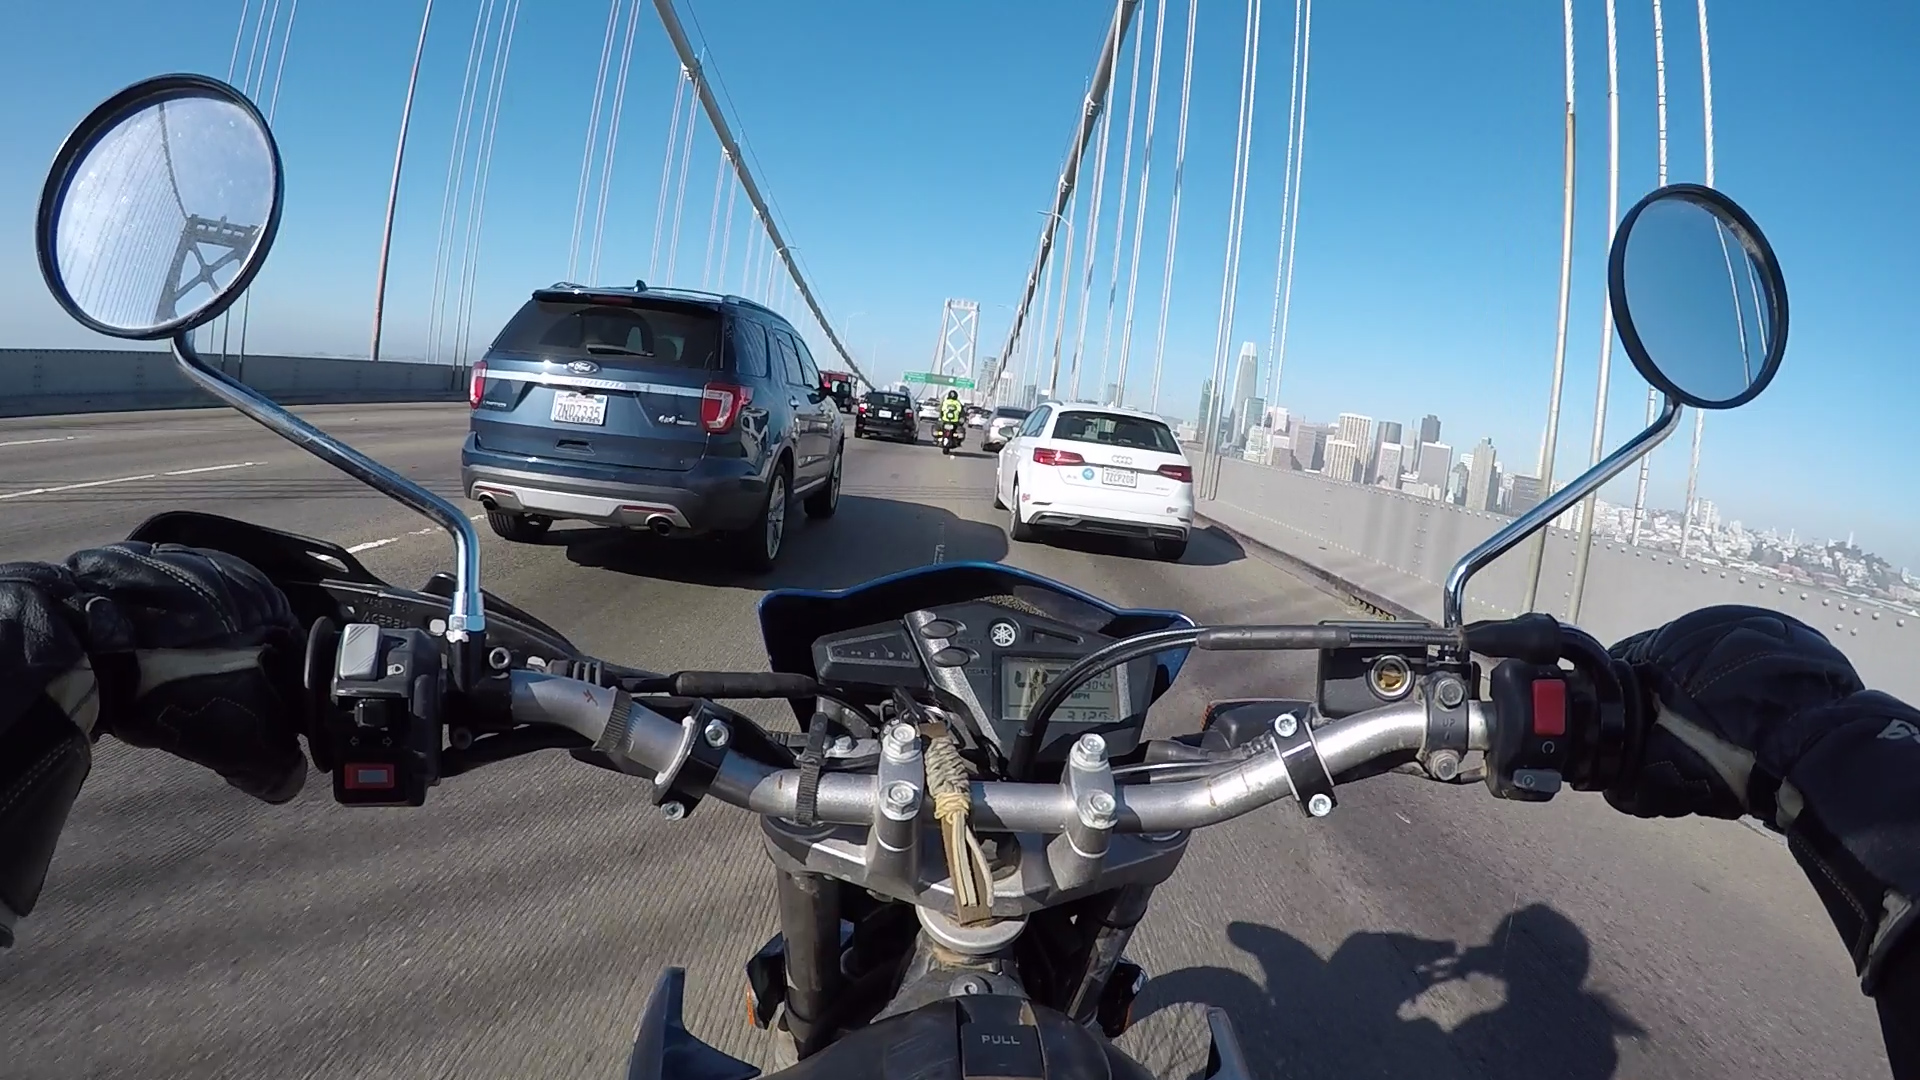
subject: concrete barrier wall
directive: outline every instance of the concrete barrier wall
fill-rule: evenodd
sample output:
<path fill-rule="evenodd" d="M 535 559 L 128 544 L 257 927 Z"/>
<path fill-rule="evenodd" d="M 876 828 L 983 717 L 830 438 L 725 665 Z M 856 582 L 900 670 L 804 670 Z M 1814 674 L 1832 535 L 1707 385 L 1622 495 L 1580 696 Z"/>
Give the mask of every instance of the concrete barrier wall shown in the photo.
<path fill-rule="evenodd" d="M 1741 603 L 1781 610 L 1819 629 L 1846 652 L 1869 685 L 1914 701 L 1920 693 L 1920 619 L 1899 610 L 1805 586 L 1614 543 L 1595 540 L 1578 624 L 1607 643 L 1706 605 Z M 1328 547 L 1389 567 L 1423 583 L 1430 601 L 1414 609 L 1429 618 L 1439 618 L 1442 581 L 1456 560 L 1510 519 L 1423 499 L 1407 494 L 1229 459 L 1223 463 L 1217 501 L 1235 508 L 1234 523 L 1254 538 L 1310 562 Z M 1507 617 L 1522 609 L 1528 558 L 1524 543 L 1473 578 L 1468 591 L 1468 618 Z M 1536 608 L 1566 616 L 1578 537 L 1568 531 L 1549 529 Z"/>
<path fill-rule="evenodd" d="M 26 416 L 214 406 L 215 400 L 186 380 L 168 351 L 49 349 L 0 349 L 0 417 Z M 300 404 L 463 400 L 466 393 L 466 369 L 440 365 L 263 355 L 227 358 L 222 370 L 281 404 Z"/>

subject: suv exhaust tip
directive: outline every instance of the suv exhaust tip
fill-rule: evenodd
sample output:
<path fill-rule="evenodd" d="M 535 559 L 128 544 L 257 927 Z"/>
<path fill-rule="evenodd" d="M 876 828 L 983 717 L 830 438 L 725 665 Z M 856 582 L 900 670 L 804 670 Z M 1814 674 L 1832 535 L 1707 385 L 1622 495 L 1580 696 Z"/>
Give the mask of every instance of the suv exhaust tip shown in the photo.
<path fill-rule="evenodd" d="M 666 515 L 656 514 L 647 518 L 645 523 L 647 528 L 652 531 L 655 535 L 664 537 L 670 535 L 673 528 L 673 523 Z"/>

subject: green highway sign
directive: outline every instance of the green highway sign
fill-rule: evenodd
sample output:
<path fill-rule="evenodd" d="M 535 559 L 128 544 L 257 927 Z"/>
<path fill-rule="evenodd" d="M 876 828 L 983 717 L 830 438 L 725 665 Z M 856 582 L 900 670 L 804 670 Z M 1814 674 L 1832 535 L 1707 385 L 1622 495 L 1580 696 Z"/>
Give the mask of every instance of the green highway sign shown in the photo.
<path fill-rule="evenodd" d="M 935 373 L 915 372 L 907 372 L 904 376 L 904 381 L 914 384 L 925 384 L 949 386 L 965 389 L 975 389 L 975 383 L 972 379 L 944 375 Z"/>

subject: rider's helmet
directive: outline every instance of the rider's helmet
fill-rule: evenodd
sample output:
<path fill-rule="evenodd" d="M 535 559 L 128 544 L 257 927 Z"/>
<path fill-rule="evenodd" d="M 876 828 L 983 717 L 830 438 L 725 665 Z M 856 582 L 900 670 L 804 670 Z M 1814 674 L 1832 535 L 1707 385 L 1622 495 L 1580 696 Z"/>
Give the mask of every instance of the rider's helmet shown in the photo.
<path fill-rule="evenodd" d="M 957 389 L 949 389 L 946 395 L 947 399 L 957 399 Z"/>

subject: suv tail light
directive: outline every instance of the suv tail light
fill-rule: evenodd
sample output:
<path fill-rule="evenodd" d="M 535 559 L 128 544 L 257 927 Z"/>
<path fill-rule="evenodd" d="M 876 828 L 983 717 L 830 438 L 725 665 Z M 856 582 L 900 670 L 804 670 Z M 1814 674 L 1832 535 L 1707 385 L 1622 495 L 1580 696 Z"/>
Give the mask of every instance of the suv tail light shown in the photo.
<path fill-rule="evenodd" d="M 484 395 L 486 375 L 486 365 L 483 359 L 472 366 L 470 373 L 469 401 L 470 409 L 477 409 L 480 405 Z"/>
<path fill-rule="evenodd" d="M 725 434 L 731 430 L 741 411 L 751 400 L 751 388 L 723 383 L 708 383 L 703 390 L 701 404 L 701 420 L 704 430 L 711 434 Z"/>
<path fill-rule="evenodd" d="M 1181 483 L 1192 483 L 1192 471 L 1189 465 L 1163 465 L 1156 471 L 1161 475 Z"/>
<path fill-rule="evenodd" d="M 1034 450 L 1033 459 L 1037 464 L 1062 466 L 1084 464 L 1084 458 L 1077 452 L 1041 447 Z"/>

